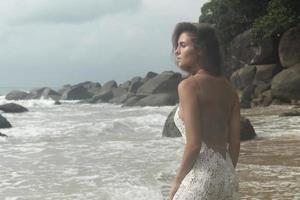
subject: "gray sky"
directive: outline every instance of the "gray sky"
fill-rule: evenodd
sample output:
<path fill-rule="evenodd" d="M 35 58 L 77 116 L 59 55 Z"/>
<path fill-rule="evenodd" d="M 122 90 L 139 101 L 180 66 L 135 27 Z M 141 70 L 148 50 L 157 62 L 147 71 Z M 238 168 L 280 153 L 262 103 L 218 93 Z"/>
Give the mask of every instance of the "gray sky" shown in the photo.
<path fill-rule="evenodd" d="M 173 62 L 170 55 L 171 49 L 171 34 L 176 23 L 182 21 L 198 21 L 201 7 L 207 0 L 102 0 L 2 0 L 0 6 L 0 87 L 17 86 L 27 87 L 44 86 L 57 87 L 68 83 L 73 84 L 88 80 L 103 83 L 114 78 L 119 84 L 135 76 L 144 76 L 148 71 L 161 72 L 167 70 L 180 71 Z"/>

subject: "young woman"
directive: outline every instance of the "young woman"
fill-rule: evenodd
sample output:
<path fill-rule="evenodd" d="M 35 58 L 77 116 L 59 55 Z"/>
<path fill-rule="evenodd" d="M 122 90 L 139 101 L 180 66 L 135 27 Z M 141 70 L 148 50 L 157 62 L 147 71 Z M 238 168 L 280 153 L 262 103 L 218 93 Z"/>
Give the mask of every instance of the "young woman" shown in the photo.
<path fill-rule="evenodd" d="M 179 105 L 174 116 L 174 121 L 181 133 L 185 142 L 183 157 L 170 191 L 169 200 L 198 200 L 202 199 L 215 200 L 225 200 L 238 199 L 238 176 L 235 170 L 238 159 L 240 147 L 240 108 L 238 96 L 234 88 L 222 73 L 222 65 L 219 44 L 215 31 L 210 25 L 204 24 L 183 22 L 176 25 L 172 38 L 173 46 L 177 64 L 181 69 L 189 74 L 189 77 L 180 82 L 178 86 L 179 101 Z"/>

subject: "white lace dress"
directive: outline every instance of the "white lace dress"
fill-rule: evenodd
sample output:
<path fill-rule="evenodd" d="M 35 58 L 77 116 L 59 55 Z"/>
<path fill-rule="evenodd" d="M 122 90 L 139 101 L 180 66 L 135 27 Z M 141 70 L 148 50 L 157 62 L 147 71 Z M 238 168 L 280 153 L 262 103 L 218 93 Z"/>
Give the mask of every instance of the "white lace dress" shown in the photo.
<path fill-rule="evenodd" d="M 226 152 L 226 161 L 221 154 L 208 147 L 203 141 L 202 143 L 200 152 L 198 157 L 193 167 L 189 173 L 185 177 L 182 181 L 180 186 L 174 196 L 173 200 L 232 200 L 239 199 L 239 193 L 238 174 L 236 173 L 229 154 L 230 153 Z M 178 114 L 179 105 L 174 116 L 174 120 L 175 124 L 181 133 L 183 137 L 184 142 L 186 143 L 185 129 L 184 122 L 180 118 Z"/>

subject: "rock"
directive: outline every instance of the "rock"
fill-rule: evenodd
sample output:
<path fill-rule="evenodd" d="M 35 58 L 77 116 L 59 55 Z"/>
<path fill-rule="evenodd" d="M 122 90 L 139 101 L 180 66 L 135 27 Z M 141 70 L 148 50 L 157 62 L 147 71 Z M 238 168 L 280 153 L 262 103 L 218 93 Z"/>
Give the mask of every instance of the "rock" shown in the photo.
<path fill-rule="evenodd" d="M 270 83 L 266 83 L 262 82 L 260 83 L 256 82 L 257 85 L 255 85 L 254 96 L 255 97 L 257 97 L 262 93 L 270 89 L 271 88 L 271 84 Z"/>
<path fill-rule="evenodd" d="M 272 102 L 273 98 L 272 97 L 271 90 L 269 90 L 265 91 L 263 94 L 262 92 L 263 104 L 262 102 L 263 106 L 269 106 Z"/>
<path fill-rule="evenodd" d="M 12 126 L 8 120 L 0 114 L 0 128 L 11 128 Z"/>
<path fill-rule="evenodd" d="M 129 93 L 133 93 L 135 94 L 139 88 L 143 85 L 142 79 L 140 77 L 136 77 L 132 79 L 131 82 L 131 83 L 128 90 Z"/>
<path fill-rule="evenodd" d="M 60 90 L 59 88 L 58 92 L 61 96 L 64 92 L 72 87 L 70 84 L 68 84 L 64 85 Z"/>
<path fill-rule="evenodd" d="M 82 85 L 77 86 L 75 85 L 68 89 L 66 89 L 62 95 L 61 100 L 76 100 L 87 99 L 92 97 L 92 94 L 87 91 L 89 90 Z"/>
<path fill-rule="evenodd" d="M 134 106 L 136 102 L 137 102 L 142 98 L 146 96 L 133 96 L 126 99 L 126 100 L 121 107 L 128 106 Z"/>
<path fill-rule="evenodd" d="M 256 73 L 254 79 L 254 83 L 260 82 L 269 83 L 270 83 L 271 79 L 278 73 L 283 69 L 277 64 L 267 64 L 265 65 L 256 65 Z"/>
<path fill-rule="evenodd" d="M 300 116 L 300 111 L 298 110 L 294 110 L 286 112 L 280 114 L 279 117 L 290 116 Z"/>
<path fill-rule="evenodd" d="M 6 95 L 5 99 L 10 100 L 22 100 L 27 99 L 27 98 L 29 94 L 29 93 L 21 91 L 15 90 L 10 92 Z"/>
<path fill-rule="evenodd" d="M 0 110 L 1 110 L 6 113 L 18 113 L 27 112 L 28 110 L 28 109 L 22 106 L 15 103 L 7 103 L 9 104 L 0 105 Z"/>
<path fill-rule="evenodd" d="M 181 135 L 174 122 L 174 115 L 176 111 L 177 107 L 177 106 L 174 107 L 170 113 L 167 118 L 165 122 L 162 134 L 162 136 L 167 137 L 180 137 Z M 244 118 L 246 117 L 241 116 L 240 125 L 240 138 L 242 141 L 247 140 L 249 140 L 255 138 L 256 134 L 254 129 L 249 120 L 250 119 Z"/>
<path fill-rule="evenodd" d="M 108 90 L 104 90 L 99 93 L 96 95 L 92 97 L 94 103 L 108 102 L 113 96 L 113 94 L 112 89 L 106 89 Z"/>
<path fill-rule="evenodd" d="M 175 73 L 171 71 L 165 71 L 151 79 L 146 82 L 138 89 L 137 94 L 138 95 L 147 95 L 161 93 L 174 93 L 178 95 L 177 91 L 177 87 L 182 78 L 180 73 Z"/>
<path fill-rule="evenodd" d="M 148 72 L 144 78 L 142 79 L 142 83 L 144 83 L 149 80 L 153 78 L 158 75 L 157 73 L 153 72 Z"/>
<path fill-rule="evenodd" d="M 280 40 L 278 51 L 281 64 L 284 67 L 290 67 L 295 65 L 298 63 L 300 63 L 300 25 L 290 29 L 284 33 Z"/>
<path fill-rule="evenodd" d="M 59 93 L 54 90 L 50 88 L 46 88 L 42 91 L 41 96 L 42 98 L 47 99 L 59 100 L 61 96 L 60 93 Z"/>
<path fill-rule="evenodd" d="M 106 82 L 101 89 L 101 91 L 105 91 L 110 90 L 113 88 L 117 88 L 117 84 L 116 81 L 112 80 L 107 82 Z"/>
<path fill-rule="evenodd" d="M 97 82 L 86 81 L 81 83 L 80 83 L 73 86 L 74 87 L 78 86 L 82 86 L 87 89 L 88 93 L 92 94 L 90 95 L 93 96 L 98 93 L 100 92 L 101 88 L 101 84 Z"/>
<path fill-rule="evenodd" d="M 147 73 L 145 77 L 146 78 L 151 79 L 158 75 L 157 73 L 151 71 Z"/>
<path fill-rule="evenodd" d="M 54 105 L 61 105 L 61 102 L 58 100 L 57 99 L 54 103 Z"/>
<path fill-rule="evenodd" d="M 121 95 L 123 96 L 117 97 L 113 97 L 113 98 L 109 100 L 109 103 L 117 104 L 121 104 L 125 102 L 129 97 L 134 96 L 130 94 L 132 93 L 127 93 L 125 94 Z"/>
<path fill-rule="evenodd" d="M 233 73 L 230 78 L 230 80 L 237 89 L 243 89 L 250 85 L 253 81 L 256 73 L 256 69 L 255 65 L 246 65 L 246 66 Z"/>
<path fill-rule="evenodd" d="M 241 102 L 240 104 L 241 108 L 248 109 L 246 108 L 251 108 L 251 104 L 252 96 L 254 92 L 255 86 L 251 84 L 252 85 L 249 85 L 245 88 L 243 89 L 241 97 Z"/>
<path fill-rule="evenodd" d="M 127 93 L 127 90 L 123 88 L 112 88 L 112 92 L 113 96 L 114 97 L 118 98 Z"/>
<path fill-rule="evenodd" d="M 165 122 L 163 129 L 162 136 L 165 137 L 180 137 L 181 135 L 180 131 L 178 129 L 175 124 L 174 119 L 174 115 L 178 106 L 175 106 L 169 114 Z"/>
<path fill-rule="evenodd" d="M 255 49 L 251 46 L 253 46 L 251 40 L 251 29 L 248 30 L 236 36 L 231 42 L 228 49 L 228 56 L 225 57 L 225 62 L 228 67 L 229 73 L 230 74 L 235 71 L 245 66 L 246 63 L 250 64 L 252 59 L 255 55 Z"/>
<path fill-rule="evenodd" d="M 170 93 L 162 93 L 158 94 L 152 94 L 145 97 L 141 99 L 133 105 L 138 106 L 161 106 L 176 105 L 174 104 L 178 103 L 178 95 Z"/>
<path fill-rule="evenodd" d="M 263 105 L 261 106 L 269 106 L 272 102 L 273 98 L 272 100 L 271 90 L 268 90 L 264 92 L 263 93 L 258 95 L 258 97 L 253 99 L 251 103 L 251 107 L 259 106 Z"/>
<path fill-rule="evenodd" d="M 9 137 L 7 135 L 0 132 L 0 137 Z"/>
<path fill-rule="evenodd" d="M 129 87 L 131 83 L 131 82 L 132 81 L 128 80 L 126 81 L 118 86 L 120 87 L 118 88 L 123 88 L 127 90 L 127 92 Z"/>
<path fill-rule="evenodd" d="M 41 95 L 43 92 L 47 87 L 42 87 L 40 88 L 35 88 L 31 90 L 30 89 L 29 96 L 28 95 L 27 99 L 40 99 Z"/>
<path fill-rule="evenodd" d="M 283 70 L 275 76 L 272 80 L 271 84 L 271 88 L 272 96 L 282 101 L 290 102 L 293 99 L 299 100 L 300 98 L 300 63 L 298 63 L 298 64 L 294 66 L 287 69 Z"/>
<path fill-rule="evenodd" d="M 254 129 L 252 125 L 249 120 L 249 119 L 246 118 L 242 116 L 241 117 L 240 123 L 241 121 L 240 128 L 240 137 L 241 141 L 248 140 L 252 139 L 256 137 L 256 134 Z"/>
<path fill-rule="evenodd" d="M 279 61 L 278 55 L 277 51 L 278 51 L 279 40 L 277 36 L 273 36 L 275 37 L 269 37 L 262 40 L 257 46 L 253 47 L 254 51 L 254 55 L 250 62 L 250 64 L 258 65 L 262 65 L 271 63 L 275 63 Z"/>

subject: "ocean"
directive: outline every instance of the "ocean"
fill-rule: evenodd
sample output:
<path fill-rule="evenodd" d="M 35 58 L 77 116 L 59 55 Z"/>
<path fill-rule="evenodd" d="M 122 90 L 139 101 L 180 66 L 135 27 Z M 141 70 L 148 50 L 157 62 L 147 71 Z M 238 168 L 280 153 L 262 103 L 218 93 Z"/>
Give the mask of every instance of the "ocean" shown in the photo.
<path fill-rule="evenodd" d="M 62 101 L 62 105 L 54 105 L 54 100 L 39 100 L 13 101 L 28 108 L 30 112 L 14 114 L 0 113 L 12 123 L 13 128 L 0 130 L 9 137 L 0 139 L 0 199 L 7 200 L 94 200 L 161 200 L 166 199 L 171 184 L 181 160 L 184 144 L 182 138 L 170 138 L 162 137 L 162 131 L 165 121 L 173 106 L 151 107 L 124 107 L 107 103 L 97 104 L 77 104 L 78 101 Z M 265 108 L 242 110 L 242 114 L 249 118 L 259 136 L 254 140 L 242 142 L 240 155 L 237 171 L 240 177 L 240 185 L 241 199 L 300 199 L 300 117 L 278 117 L 278 113 L 291 107 L 289 106 L 272 106 Z M 0 104 L 11 102 L 0 96 Z"/>

